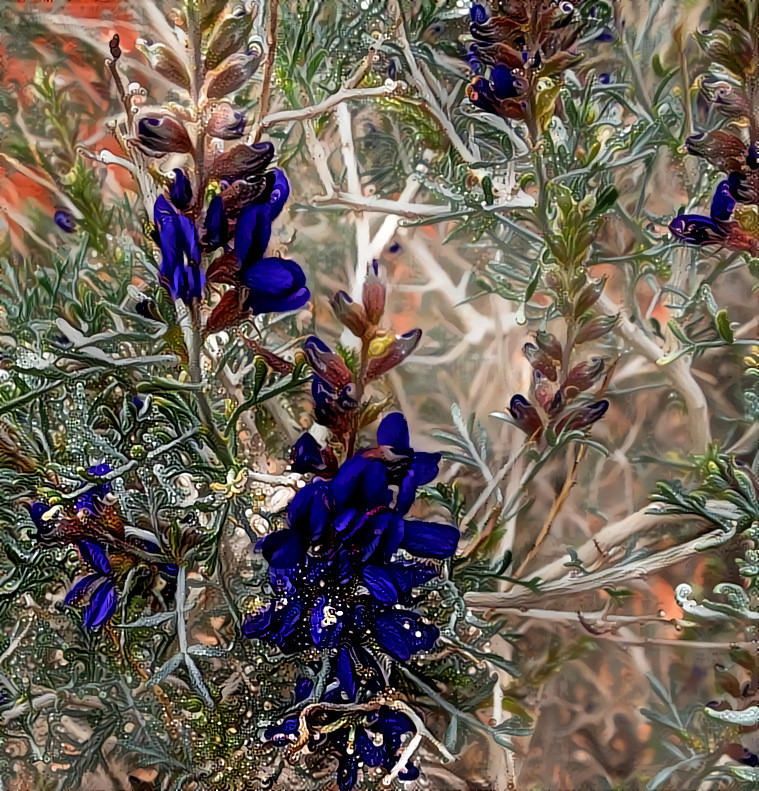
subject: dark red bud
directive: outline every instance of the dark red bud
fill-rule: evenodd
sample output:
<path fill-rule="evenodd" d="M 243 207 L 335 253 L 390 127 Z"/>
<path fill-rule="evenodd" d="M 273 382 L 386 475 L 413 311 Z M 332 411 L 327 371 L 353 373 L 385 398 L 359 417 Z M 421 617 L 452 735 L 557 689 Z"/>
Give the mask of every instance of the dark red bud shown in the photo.
<path fill-rule="evenodd" d="M 589 321 L 582 326 L 575 337 L 575 344 L 580 344 L 600 338 L 609 333 L 616 323 L 618 318 L 617 316 L 598 316 Z"/>
<path fill-rule="evenodd" d="M 351 373 L 342 357 L 334 353 L 320 340 L 315 336 L 309 336 L 304 345 L 304 350 L 311 366 L 318 376 L 337 389 L 342 389 L 352 382 L 352 377 Z"/>
<path fill-rule="evenodd" d="M 598 378 L 602 375 L 604 368 L 604 361 L 600 358 L 595 358 L 588 362 L 583 362 L 572 368 L 566 378 L 562 385 L 562 390 L 568 398 L 572 398 L 579 393 L 589 389 Z"/>
<path fill-rule="evenodd" d="M 593 306 L 599 298 L 605 286 L 606 278 L 602 278 L 599 282 L 588 285 L 579 295 L 575 307 L 575 316 L 577 319 Z"/>
<path fill-rule="evenodd" d="M 367 367 L 366 380 L 368 382 L 373 380 L 395 367 L 410 355 L 418 345 L 422 335 L 422 329 L 415 329 L 395 339 L 381 356 L 371 359 Z"/>
<path fill-rule="evenodd" d="M 346 327 L 356 336 L 360 338 L 364 336 L 368 328 L 367 318 L 364 308 L 360 305 L 354 302 L 346 292 L 342 291 L 338 291 L 331 299 L 331 306 L 336 316 L 341 322 Z"/>
<path fill-rule="evenodd" d="M 539 348 L 553 360 L 558 361 L 562 360 L 562 347 L 556 336 L 547 332 L 541 330 L 536 333 L 536 340 Z"/>
<path fill-rule="evenodd" d="M 119 59 L 122 53 L 119 45 L 120 41 L 120 37 L 118 33 L 115 33 L 109 43 L 109 47 L 112 59 L 115 61 Z"/>
<path fill-rule="evenodd" d="M 527 434 L 531 436 L 541 434 L 543 427 L 543 423 L 535 407 L 521 395 L 518 394 L 512 397 L 509 407 L 509 411 L 516 425 Z"/>
<path fill-rule="evenodd" d="M 609 406 L 609 401 L 604 399 L 584 406 L 569 414 L 559 422 L 556 428 L 556 432 L 560 433 L 563 429 L 578 430 L 588 427 L 603 417 Z"/>
<path fill-rule="evenodd" d="M 386 285 L 380 281 L 377 264 L 375 261 L 372 267 L 371 267 L 363 286 L 362 299 L 367 318 L 370 323 L 375 325 L 379 324 L 384 313 L 386 296 Z"/>
<path fill-rule="evenodd" d="M 557 371 L 552 358 L 533 344 L 528 343 L 523 346 L 523 353 L 534 369 L 553 382 L 557 380 Z"/>

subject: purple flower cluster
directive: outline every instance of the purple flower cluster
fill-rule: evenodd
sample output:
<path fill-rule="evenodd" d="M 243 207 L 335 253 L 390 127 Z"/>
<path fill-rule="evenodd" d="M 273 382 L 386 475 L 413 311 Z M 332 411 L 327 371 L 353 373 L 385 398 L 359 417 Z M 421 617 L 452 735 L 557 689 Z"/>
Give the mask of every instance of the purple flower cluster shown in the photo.
<path fill-rule="evenodd" d="M 281 212 L 291 190 L 284 172 L 276 169 L 266 174 L 261 173 L 273 158 L 274 150 L 269 142 L 250 146 L 252 163 L 246 160 L 244 178 L 221 179 L 222 192 L 211 199 L 205 211 L 202 240 L 199 236 L 195 220 L 199 207 L 195 206 L 192 188 L 185 173 L 177 168 L 168 201 L 162 194 L 156 201 L 154 211 L 157 241 L 161 251 L 160 275 L 163 284 L 173 299 L 200 300 L 206 280 L 229 283 L 234 286 L 223 310 L 225 316 L 235 318 L 246 311 L 256 314 L 294 310 L 303 306 L 310 297 L 302 267 L 292 260 L 266 256 L 273 221 Z M 202 253 L 210 254 L 220 251 L 206 273 L 201 266 Z M 237 308 L 233 312 L 227 309 L 232 300 Z M 216 328 L 217 321 L 211 323 L 211 329 Z"/>
<path fill-rule="evenodd" d="M 245 636 L 269 641 L 287 654 L 320 651 L 329 664 L 329 673 L 321 700 L 330 703 L 358 703 L 390 685 L 392 662 L 404 663 L 418 653 L 432 650 L 440 633 L 414 609 L 414 591 L 439 573 L 434 562 L 453 556 L 460 536 L 455 525 L 407 519 L 407 514 L 415 500 L 418 487 L 430 482 L 437 474 L 440 455 L 415 451 L 410 445 L 407 423 L 399 412 L 385 416 L 378 429 L 376 447 L 364 449 L 343 463 L 332 478 L 315 478 L 298 493 L 288 508 L 287 527 L 264 537 L 259 546 L 269 564 L 269 578 L 274 598 L 263 610 L 245 620 L 242 629 Z M 410 730 L 404 717 L 393 712 L 379 713 L 367 727 L 383 733 L 384 749 L 359 748 L 350 756 L 341 748 L 342 730 L 328 733 L 324 748 L 340 754 L 340 787 L 345 791 L 355 783 L 358 760 L 369 766 L 389 766 L 400 744 L 400 733 Z M 309 458 L 319 470 L 324 456 L 313 440 L 301 439 L 295 453 L 307 468 Z M 269 731 L 269 738 L 279 742 L 293 736 L 297 724 L 290 718 Z"/>
<path fill-rule="evenodd" d="M 748 252 L 756 255 L 759 251 L 759 240 L 734 218 L 737 205 L 759 205 L 759 153 L 754 145 L 748 146 L 738 138 L 726 132 L 719 131 L 689 138 L 685 143 L 689 153 L 706 159 L 717 168 L 728 173 L 727 177 L 718 184 L 712 199 L 709 215 L 695 214 L 683 214 L 673 219 L 669 226 L 671 233 L 679 240 L 688 244 L 700 246 L 718 244 L 732 250 Z"/>

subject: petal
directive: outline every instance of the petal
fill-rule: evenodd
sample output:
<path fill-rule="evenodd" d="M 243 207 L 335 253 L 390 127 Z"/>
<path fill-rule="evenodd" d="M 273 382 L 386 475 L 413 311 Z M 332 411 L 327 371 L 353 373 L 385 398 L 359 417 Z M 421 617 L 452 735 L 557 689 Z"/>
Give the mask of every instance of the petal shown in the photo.
<path fill-rule="evenodd" d="M 438 474 L 441 457 L 441 453 L 415 452 L 411 466 L 410 471 L 413 477 L 415 486 L 422 486 L 432 481 Z"/>
<path fill-rule="evenodd" d="M 300 437 L 292 447 L 290 456 L 291 460 L 291 467 L 293 471 L 301 474 L 318 472 L 324 469 L 325 465 L 322 458 L 321 447 L 318 442 L 311 434 L 306 432 Z"/>
<path fill-rule="evenodd" d="M 241 631 L 244 637 L 249 638 L 257 638 L 268 637 L 271 625 L 273 610 L 274 606 L 270 604 L 259 612 L 255 614 L 246 616 L 241 625 Z"/>
<path fill-rule="evenodd" d="M 388 474 L 384 465 L 378 461 L 367 459 L 361 456 L 354 456 L 343 464 L 332 482 L 332 490 L 334 494 L 336 503 L 343 504 L 356 499 L 356 505 L 360 503 L 367 510 L 390 503 L 392 494 L 388 488 Z"/>
<path fill-rule="evenodd" d="M 712 201 L 710 214 L 712 219 L 725 222 L 730 220 L 731 216 L 736 204 L 736 200 L 730 193 L 730 186 L 728 180 L 723 180 L 718 186 L 716 190 Z"/>
<path fill-rule="evenodd" d="M 102 624 L 110 619 L 115 611 L 118 603 L 115 587 L 110 580 L 104 581 L 93 595 L 84 612 L 83 624 L 85 629 L 93 631 L 99 628 Z"/>
<path fill-rule="evenodd" d="M 305 286 L 306 280 L 304 272 L 296 262 L 289 259 L 269 257 L 244 265 L 241 271 L 241 281 L 252 291 L 246 305 L 256 313 L 277 312 L 300 308 L 308 301 L 310 294 Z"/>
<path fill-rule="evenodd" d="M 205 240 L 205 244 L 211 247 L 217 247 L 225 244 L 229 237 L 229 226 L 221 195 L 216 195 L 212 199 L 209 205 L 204 222 L 204 228 L 206 232 Z"/>
<path fill-rule="evenodd" d="M 74 584 L 67 594 L 64 600 L 64 605 L 70 605 L 76 602 L 96 580 L 100 579 L 100 575 L 96 574 L 91 574 L 84 577 Z"/>
<path fill-rule="evenodd" d="M 722 243 L 728 233 L 710 218 L 699 215 L 680 215 L 671 222 L 669 228 L 675 237 L 685 242 L 698 245 Z"/>
<path fill-rule="evenodd" d="M 408 520 L 404 520 L 404 535 L 400 546 L 410 553 L 419 557 L 440 559 L 451 557 L 456 551 L 460 535 L 457 527 L 451 524 Z"/>
<path fill-rule="evenodd" d="M 250 294 L 245 304 L 247 308 L 255 315 L 260 315 L 266 313 L 283 313 L 298 310 L 308 303 L 311 297 L 310 289 L 304 287 L 298 289 L 292 293 L 284 295 L 275 296 L 264 294 Z"/>
<path fill-rule="evenodd" d="M 366 565 L 363 570 L 363 580 L 370 594 L 383 604 L 388 605 L 397 603 L 398 599 L 398 592 L 391 576 L 386 569 L 375 565 Z"/>
<path fill-rule="evenodd" d="M 102 549 L 98 545 L 86 540 L 82 540 L 78 544 L 80 552 L 83 558 L 92 568 L 96 569 L 103 575 L 108 575 L 111 571 L 111 567 L 106 555 Z"/>
<path fill-rule="evenodd" d="M 403 561 L 400 561 L 389 564 L 388 570 L 401 597 L 405 598 L 408 597 L 414 588 L 420 587 L 436 576 L 440 573 L 433 566 L 420 563 Z"/>
<path fill-rule="evenodd" d="M 439 635 L 438 629 L 431 625 L 423 623 L 418 615 L 412 611 L 402 610 L 386 610 L 375 616 L 375 624 L 376 630 L 375 637 L 381 648 L 398 661 L 406 661 L 413 655 L 422 651 L 429 651 L 434 645 Z"/>
<path fill-rule="evenodd" d="M 177 168 L 173 170 L 175 178 L 169 189 L 169 193 L 171 201 L 178 209 L 183 210 L 187 209 L 192 201 L 193 195 L 192 187 L 189 180 L 185 174 L 181 169 Z"/>
<path fill-rule="evenodd" d="M 410 447 L 410 442 L 407 422 L 402 413 L 396 412 L 388 415 L 384 417 L 377 430 L 377 444 L 405 450 Z"/>
<path fill-rule="evenodd" d="M 273 182 L 269 196 L 268 202 L 271 209 L 271 218 L 274 219 L 280 214 L 290 194 L 290 184 L 284 172 L 280 168 L 276 168 L 272 171 L 273 177 Z"/>
<path fill-rule="evenodd" d="M 351 791 L 356 784 L 358 779 L 357 757 L 351 755 L 341 754 L 338 766 L 337 776 L 339 791 Z"/>
<path fill-rule="evenodd" d="M 264 556 L 271 566 L 275 568 L 294 568 L 304 561 L 305 549 L 299 535 L 292 529 L 282 529 L 267 536 L 258 544 Z"/>
<path fill-rule="evenodd" d="M 320 479 L 310 483 L 296 494 L 288 507 L 288 520 L 290 527 L 311 542 L 317 542 L 321 539 L 324 529 L 332 520 L 331 508 L 332 504 L 331 492 L 328 484 Z"/>
<path fill-rule="evenodd" d="M 239 218 L 235 230 L 235 253 L 240 262 L 244 265 L 252 265 L 264 256 L 271 237 L 270 209 L 268 205 L 253 205 L 244 209 Z"/>
<path fill-rule="evenodd" d="M 385 758 L 385 753 L 384 744 L 377 745 L 369 736 L 367 732 L 364 728 L 358 728 L 356 732 L 355 741 L 355 750 L 359 759 L 369 766 L 376 767 L 382 765 Z"/>
<path fill-rule="evenodd" d="M 515 86 L 515 81 L 512 73 L 510 69 L 504 65 L 500 64 L 495 66 L 491 69 L 491 82 L 493 93 L 497 99 L 503 99 L 512 98 L 516 96 L 518 92 Z"/>
<path fill-rule="evenodd" d="M 337 653 L 336 662 L 336 676 L 344 693 L 345 693 L 351 701 L 355 698 L 357 683 L 357 679 L 355 661 L 349 646 L 341 646 Z"/>

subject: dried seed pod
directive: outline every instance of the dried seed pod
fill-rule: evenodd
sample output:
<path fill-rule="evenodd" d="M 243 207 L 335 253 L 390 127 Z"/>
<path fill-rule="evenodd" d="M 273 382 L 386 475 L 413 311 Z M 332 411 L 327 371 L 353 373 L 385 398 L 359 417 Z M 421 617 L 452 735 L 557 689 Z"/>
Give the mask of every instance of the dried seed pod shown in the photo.
<path fill-rule="evenodd" d="M 231 56 L 217 67 L 208 73 L 204 87 L 205 96 L 209 99 L 221 99 L 243 87 L 255 72 L 262 59 L 262 52 L 240 53 Z"/>
<path fill-rule="evenodd" d="M 118 60 L 121 56 L 122 52 L 119 45 L 120 43 L 120 37 L 118 33 L 115 33 L 109 42 L 109 48 L 111 55 L 112 60 L 114 61 Z"/>
<path fill-rule="evenodd" d="M 231 181 L 245 179 L 249 177 L 262 174 L 273 158 L 275 149 L 271 143 L 266 142 L 252 145 L 240 144 L 236 145 L 214 160 L 209 170 L 209 178 L 220 179 Z"/>

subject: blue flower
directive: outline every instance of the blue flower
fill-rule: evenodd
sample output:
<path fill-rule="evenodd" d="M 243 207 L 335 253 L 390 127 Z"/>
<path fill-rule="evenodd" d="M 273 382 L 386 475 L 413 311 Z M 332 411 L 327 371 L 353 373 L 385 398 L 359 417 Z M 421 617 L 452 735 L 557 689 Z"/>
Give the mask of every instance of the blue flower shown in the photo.
<path fill-rule="evenodd" d="M 204 244 L 207 248 L 212 249 L 225 245 L 229 239 L 229 224 L 224 207 L 223 200 L 220 195 L 216 195 L 211 200 L 207 210 L 204 225 L 205 233 Z"/>
<path fill-rule="evenodd" d="M 237 222 L 235 234 L 235 253 L 240 264 L 239 281 L 248 291 L 242 307 L 256 314 L 296 310 L 306 304 L 310 298 L 310 293 L 306 286 L 306 278 L 301 268 L 294 260 L 264 256 L 270 240 L 272 221 L 279 215 L 289 195 L 289 185 L 283 171 L 275 171 L 270 188 L 267 193 L 267 202 L 249 206 L 243 210 Z"/>
<path fill-rule="evenodd" d="M 454 555 L 460 534 L 454 525 L 403 518 L 418 488 L 436 476 L 439 455 L 415 452 L 409 445 L 408 429 L 401 415 L 385 417 L 378 433 L 379 447 L 357 454 L 342 464 L 332 480 L 316 479 L 299 491 L 289 506 L 287 516 L 288 527 L 264 537 L 258 545 L 269 564 L 273 601 L 262 611 L 247 620 L 242 629 L 245 635 L 269 640 L 286 653 L 348 646 L 375 654 L 380 651 L 401 662 L 434 646 L 439 632 L 408 607 L 413 605 L 413 591 L 438 574 L 435 566 L 424 561 L 445 559 Z"/>
<path fill-rule="evenodd" d="M 320 445 L 310 433 L 305 433 L 296 441 L 291 450 L 291 469 L 295 472 L 302 474 L 311 473 L 318 473 L 324 476 L 332 475 L 335 471 L 337 462 L 334 454 L 329 447 Z"/>
<path fill-rule="evenodd" d="M 191 183 L 183 171 L 177 168 L 173 170 L 175 177 L 169 189 L 170 200 L 175 207 L 181 211 L 188 209 L 192 202 L 193 194 Z"/>
<path fill-rule="evenodd" d="M 474 2 L 470 8 L 470 18 L 472 23 L 477 24 L 483 24 L 488 20 L 489 16 L 487 9 L 481 4 Z"/>
<path fill-rule="evenodd" d="M 118 603 L 113 572 L 108 558 L 102 549 L 96 544 L 86 540 L 82 540 L 78 544 L 79 551 L 83 559 L 94 571 L 75 583 L 64 599 L 64 603 L 69 606 L 89 594 L 89 599 L 83 613 L 83 626 L 89 631 L 95 631 L 112 617 L 117 607 Z"/>
<path fill-rule="evenodd" d="M 76 230 L 77 222 L 73 214 L 65 209 L 57 209 L 54 214 L 54 221 L 58 227 L 67 233 L 72 233 Z"/>
<path fill-rule="evenodd" d="M 157 198 L 154 209 L 154 217 L 162 259 L 159 269 L 162 283 L 174 299 L 181 299 L 187 302 L 201 297 L 204 283 L 204 275 L 200 266 L 200 248 L 194 223 L 189 218 L 177 213 L 162 194 Z"/>
<path fill-rule="evenodd" d="M 388 706 L 381 706 L 369 712 L 359 710 L 346 717 L 344 712 L 337 712 L 309 730 L 308 750 L 337 755 L 338 761 L 337 778 L 340 791 L 350 791 L 358 781 L 361 767 L 383 768 L 389 772 L 396 766 L 403 742 L 402 738 L 405 734 L 414 732 L 414 725 L 407 715 Z M 298 715 L 291 715 L 278 724 L 270 727 L 265 732 L 265 738 L 275 744 L 286 745 L 298 740 L 300 724 Z M 419 769 L 408 763 L 397 776 L 400 781 L 409 781 L 419 777 Z M 339 728 L 339 719 L 342 714 L 344 724 Z"/>

